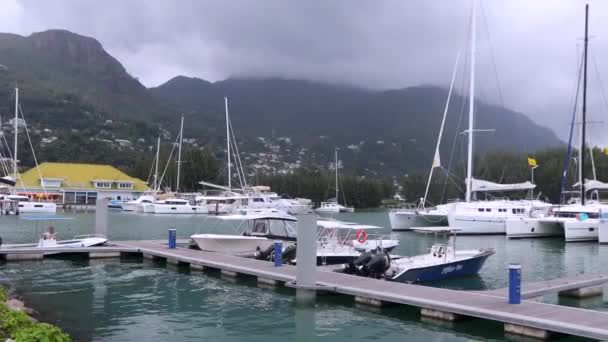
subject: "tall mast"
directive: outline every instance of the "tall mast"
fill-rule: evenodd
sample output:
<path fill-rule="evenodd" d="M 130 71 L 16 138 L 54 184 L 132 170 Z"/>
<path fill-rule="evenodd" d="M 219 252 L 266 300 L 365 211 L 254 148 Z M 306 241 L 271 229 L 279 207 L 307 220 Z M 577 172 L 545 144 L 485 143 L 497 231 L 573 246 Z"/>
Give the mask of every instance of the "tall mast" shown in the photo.
<path fill-rule="evenodd" d="M 469 112 L 468 135 L 468 148 L 467 167 L 466 190 L 466 202 L 472 201 L 471 200 L 473 169 L 473 141 L 474 119 L 475 72 L 476 37 L 476 18 L 475 1 L 473 1 L 471 24 L 471 54 L 470 79 L 469 102 Z"/>
<path fill-rule="evenodd" d="M 176 192 L 179 192 L 180 180 L 180 176 L 181 160 L 181 156 L 183 137 L 183 128 L 184 118 L 182 115 L 181 119 L 180 134 L 179 143 L 178 154 L 177 167 Z"/>
<path fill-rule="evenodd" d="M 585 26 L 584 49 L 584 60 L 583 83 L 583 94 L 582 117 L 581 139 L 580 154 L 579 179 L 581 186 L 581 204 L 585 206 L 585 192 L 584 179 L 585 171 L 586 131 L 586 110 L 587 76 L 587 64 L 588 42 L 588 11 L 590 5 L 586 4 L 585 9 Z"/>
<path fill-rule="evenodd" d="M 225 105 L 226 127 L 226 134 L 227 156 L 228 178 L 228 188 L 230 192 L 231 190 L 231 162 L 230 141 L 229 120 L 228 100 L 226 96 L 225 98 Z"/>
<path fill-rule="evenodd" d="M 17 168 L 18 157 L 17 155 L 18 147 L 17 149 L 18 141 L 18 124 L 19 102 L 19 89 L 15 87 L 15 111 L 14 134 L 14 154 L 13 173 L 16 181 L 18 177 Z"/>
<path fill-rule="evenodd" d="M 159 161 L 160 141 L 160 137 L 159 135 L 157 142 L 156 160 L 155 165 L 154 184 L 154 189 L 155 193 L 159 190 L 158 177 L 158 169 Z"/>
<path fill-rule="evenodd" d="M 339 203 L 339 195 L 338 176 L 338 158 L 337 154 L 338 154 L 337 150 L 339 149 L 335 148 L 335 167 L 336 171 L 335 175 L 336 187 L 335 191 L 336 193 L 336 203 Z"/>

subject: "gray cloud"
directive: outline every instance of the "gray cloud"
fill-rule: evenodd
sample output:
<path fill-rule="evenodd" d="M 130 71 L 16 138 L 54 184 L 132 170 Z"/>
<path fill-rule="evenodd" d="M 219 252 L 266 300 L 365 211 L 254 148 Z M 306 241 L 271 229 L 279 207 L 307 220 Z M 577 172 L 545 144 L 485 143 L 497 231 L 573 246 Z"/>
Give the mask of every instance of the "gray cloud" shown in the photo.
<path fill-rule="evenodd" d="M 296 77 L 324 81 L 348 83 L 366 87 L 383 89 L 425 84 L 447 85 L 456 54 L 467 50 L 471 0 L 347 1 L 295 1 L 273 0 L 198 1 L 124 0 L 89 1 L 71 0 L 42 1 L 30 0 L 5 0 L 7 9 L 0 14 L 0 30 L 24 34 L 51 28 L 62 28 L 98 38 L 107 50 L 121 61 L 129 72 L 148 86 L 157 85 L 178 74 L 194 76 L 213 81 L 235 75 Z M 567 135 L 583 28 L 584 2 L 579 0 L 553 1 L 512 0 L 508 1 L 479 1 L 484 7 L 478 11 L 478 87 L 480 99 L 500 104 L 499 88 L 503 94 L 505 106 L 525 113 L 535 121 L 552 128 L 563 137 Z M 589 96 L 590 117 L 599 121 L 607 115 L 608 104 L 604 103 L 600 85 L 603 75 L 607 75 L 608 37 L 608 1 L 591 1 L 590 29 L 592 33 Z M 599 133 L 606 127 L 603 123 L 592 127 L 591 142 L 599 144 L 608 143 Z"/>

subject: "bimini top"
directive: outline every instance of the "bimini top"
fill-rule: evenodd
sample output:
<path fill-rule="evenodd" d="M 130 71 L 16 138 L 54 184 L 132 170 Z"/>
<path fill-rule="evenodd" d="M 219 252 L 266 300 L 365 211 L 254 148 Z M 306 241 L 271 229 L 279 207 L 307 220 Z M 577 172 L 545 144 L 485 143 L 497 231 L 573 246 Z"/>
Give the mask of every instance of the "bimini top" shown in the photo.
<path fill-rule="evenodd" d="M 47 221 L 66 220 L 70 220 L 74 219 L 72 217 L 68 217 L 56 215 L 41 216 L 31 215 L 22 215 L 21 214 L 20 219 L 24 220 L 35 221 Z"/>
<path fill-rule="evenodd" d="M 364 225 L 356 223 L 340 221 L 335 220 L 323 219 L 317 219 L 317 227 L 325 229 L 351 229 L 356 230 L 361 229 L 365 230 L 372 229 L 382 229 L 382 227 L 369 225 Z"/>
<path fill-rule="evenodd" d="M 472 192 L 491 192 L 514 191 L 518 191 L 531 190 L 537 186 L 528 181 L 522 183 L 502 184 L 473 178 L 472 185 Z"/>
<path fill-rule="evenodd" d="M 274 220 L 297 221 L 297 219 L 290 215 L 278 213 L 256 213 L 254 214 L 246 214 L 240 215 L 242 214 L 224 215 L 216 216 L 214 217 L 221 220 L 230 221 L 241 221 L 258 220 L 265 219 Z"/>
<path fill-rule="evenodd" d="M 595 190 L 608 190 L 608 183 L 606 183 L 596 180 L 592 180 L 586 179 L 585 182 L 585 189 L 586 191 Z M 580 182 L 578 182 L 573 185 L 573 187 L 578 188 L 580 188 Z"/>

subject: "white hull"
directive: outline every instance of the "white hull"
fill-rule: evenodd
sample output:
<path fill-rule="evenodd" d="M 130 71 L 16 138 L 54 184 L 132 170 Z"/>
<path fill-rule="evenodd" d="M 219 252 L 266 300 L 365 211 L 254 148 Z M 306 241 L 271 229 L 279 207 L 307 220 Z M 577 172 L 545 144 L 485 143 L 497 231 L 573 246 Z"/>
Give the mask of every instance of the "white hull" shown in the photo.
<path fill-rule="evenodd" d="M 258 248 L 263 251 L 267 249 L 274 244 L 274 240 L 263 237 L 244 236 L 236 235 L 206 234 L 198 234 L 190 236 L 202 251 L 217 252 L 231 254 L 242 254 L 255 253 Z M 286 242 L 283 240 L 283 248 L 286 248 Z"/>
<path fill-rule="evenodd" d="M 139 205 L 136 210 L 136 211 L 146 213 L 154 213 L 154 204 L 152 204 L 148 203 L 148 204 Z"/>
<path fill-rule="evenodd" d="M 584 221 L 581 221 L 574 219 L 563 220 L 565 242 L 592 241 L 598 241 L 599 219 L 588 219 Z"/>
<path fill-rule="evenodd" d="M 315 209 L 315 212 L 324 213 L 339 213 L 340 211 L 340 209 L 338 208 L 319 208 Z"/>
<path fill-rule="evenodd" d="M 448 222 L 450 227 L 459 229 L 458 235 L 470 235 L 493 234 L 506 234 L 505 222 L 505 218 L 497 217 L 480 217 L 471 215 L 453 214 L 448 214 Z"/>
<path fill-rule="evenodd" d="M 208 210 L 206 206 L 177 205 L 165 204 L 153 204 L 153 212 L 156 214 L 207 214 Z"/>
<path fill-rule="evenodd" d="M 396 231 L 403 230 L 411 230 L 412 227 L 417 227 L 438 226 L 447 225 L 447 215 L 436 215 L 425 213 L 421 213 L 417 211 L 391 211 L 389 214 L 389 219 L 392 230 Z"/>
<path fill-rule="evenodd" d="M 130 202 L 126 202 L 122 204 L 122 209 L 125 211 L 136 211 L 137 207 L 140 204 L 136 203 Z"/>
<path fill-rule="evenodd" d="M 45 202 L 19 202 L 19 213 L 56 213 L 57 207 L 55 203 Z"/>
<path fill-rule="evenodd" d="M 509 219 L 505 221 L 506 231 L 507 238 L 529 238 L 561 236 L 564 236 L 564 230 L 562 224 L 556 220 L 531 218 L 524 218 L 520 219 Z"/>

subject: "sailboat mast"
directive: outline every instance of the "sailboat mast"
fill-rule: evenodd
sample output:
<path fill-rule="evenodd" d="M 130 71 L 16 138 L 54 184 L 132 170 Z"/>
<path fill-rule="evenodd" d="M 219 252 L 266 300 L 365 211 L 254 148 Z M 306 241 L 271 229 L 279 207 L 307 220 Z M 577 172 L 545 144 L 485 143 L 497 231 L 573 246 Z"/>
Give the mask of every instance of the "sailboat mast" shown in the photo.
<path fill-rule="evenodd" d="M 157 140 L 156 163 L 155 161 L 155 165 L 154 182 L 154 190 L 156 193 L 159 189 L 158 178 L 158 170 L 159 160 L 160 140 L 160 135 Z"/>
<path fill-rule="evenodd" d="M 15 87 L 15 111 L 14 134 L 14 152 L 13 173 L 16 181 L 18 177 L 17 168 L 18 157 L 17 156 L 18 146 L 17 148 L 18 142 L 18 124 L 19 102 L 19 89 Z"/>
<path fill-rule="evenodd" d="M 176 186 L 176 192 L 179 192 L 180 182 L 180 178 L 181 160 L 181 156 L 183 137 L 183 129 L 184 117 L 182 116 L 181 118 L 180 135 L 178 153 L 177 167 Z"/>
<path fill-rule="evenodd" d="M 476 19 L 475 0 L 473 4 L 471 23 L 471 54 L 470 58 L 471 62 L 470 71 L 469 107 L 468 139 L 467 164 L 466 192 L 466 196 L 465 198 L 466 202 L 470 202 L 471 198 L 473 177 L 473 141 L 474 119 L 475 72 L 476 37 Z"/>
<path fill-rule="evenodd" d="M 227 156 L 228 178 L 228 188 L 230 192 L 231 190 L 231 162 L 230 141 L 229 120 L 228 101 L 227 97 L 225 97 L 225 105 L 226 127 L 226 134 Z"/>
<path fill-rule="evenodd" d="M 583 94 L 582 117 L 581 139 L 580 156 L 579 177 L 579 181 L 581 185 L 581 204 L 585 206 L 585 190 L 584 179 L 585 171 L 586 131 L 586 106 L 587 84 L 587 64 L 588 42 L 588 11 L 590 5 L 586 4 L 585 9 L 585 26 L 584 49 L 584 60 L 583 83 Z"/>
<path fill-rule="evenodd" d="M 336 171 L 335 176 L 336 188 L 335 190 L 336 194 L 336 203 L 339 203 L 339 195 L 338 176 L 338 155 L 337 148 L 335 148 L 335 167 Z"/>

